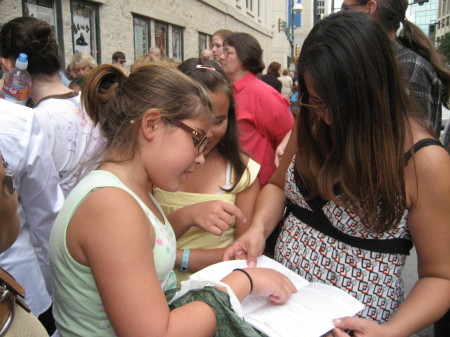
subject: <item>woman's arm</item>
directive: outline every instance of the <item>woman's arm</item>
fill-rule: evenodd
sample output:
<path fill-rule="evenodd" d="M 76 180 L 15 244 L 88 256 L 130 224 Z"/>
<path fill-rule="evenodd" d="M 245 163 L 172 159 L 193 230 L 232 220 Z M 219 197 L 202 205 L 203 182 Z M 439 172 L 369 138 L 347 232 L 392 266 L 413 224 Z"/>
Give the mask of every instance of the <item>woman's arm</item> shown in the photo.
<path fill-rule="evenodd" d="M 418 268 L 419 278 L 414 287 L 391 319 L 384 325 L 380 326 L 366 320 L 345 318 L 336 326 L 342 329 L 355 329 L 362 333 L 361 336 L 408 336 L 438 320 L 450 307 L 450 206 L 450 158 L 443 148 L 435 146 L 429 146 L 416 152 L 405 171 L 407 194 L 410 203 L 408 224 L 416 249 L 418 257 Z"/>
<path fill-rule="evenodd" d="M 294 128 L 291 136 L 286 147 L 285 153 L 281 159 L 280 164 L 269 182 L 261 191 L 258 196 L 256 203 L 254 216 L 250 228 L 227 249 L 224 255 L 225 260 L 236 258 L 239 259 L 247 259 L 249 266 L 256 265 L 256 258 L 262 254 L 264 249 L 266 239 L 271 233 L 282 217 L 284 211 L 285 205 L 284 185 L 286 172 L 288 168 L 293 156 L 296 152 L 296 133 Z"/>

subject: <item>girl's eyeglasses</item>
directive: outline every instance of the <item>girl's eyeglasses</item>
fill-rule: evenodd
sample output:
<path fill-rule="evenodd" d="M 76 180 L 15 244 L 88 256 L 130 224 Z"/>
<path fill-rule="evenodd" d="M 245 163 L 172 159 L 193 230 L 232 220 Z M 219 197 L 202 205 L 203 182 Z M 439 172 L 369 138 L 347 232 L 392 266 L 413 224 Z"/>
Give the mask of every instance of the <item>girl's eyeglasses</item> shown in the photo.
<path fill-rule="evenodd" d="M 178 127 L 190 133 L 192 136 L 193 141 L 196 148 L 199 155 L 204 151 L 206 147 L 208 142 L 206 134 L 202 134 L 194 129 L 190 127 L 182 122 L 175 120 L 169 120 L 169 122 Z"/>

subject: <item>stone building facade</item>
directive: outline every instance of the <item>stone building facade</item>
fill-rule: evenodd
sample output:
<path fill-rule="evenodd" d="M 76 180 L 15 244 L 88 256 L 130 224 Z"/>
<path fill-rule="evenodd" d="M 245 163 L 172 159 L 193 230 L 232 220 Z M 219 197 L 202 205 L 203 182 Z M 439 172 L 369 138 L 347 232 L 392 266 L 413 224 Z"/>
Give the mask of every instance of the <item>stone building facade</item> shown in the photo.
<path fill-rule="evenodd" d="M 48 22 L 54 26 L 66 66 L 75 51 L 85 50 L 91 53 L 99 63 L 110 63 L 112 54 L 119 50 L 127 55 L 127 67 L 139 56 L 153 46 L 161 46 L 167 57 L 175 57 L 183 60 L 192 57 L 198 57 L 200 51 L 208 47 L 211 36 L 216 30 L 221 28 L 250 33 L 258 39 L 264 51 L 264 61 L 266 65 L 275 60 L 285 65 L 285 59 L 289 52 L 289 44 L 281 33 L 277 31 L 275 23 L 280 15 L 285 15 L 286 0 L 0 0 L 0 25 L 18 16 L 32 15 Z"/>

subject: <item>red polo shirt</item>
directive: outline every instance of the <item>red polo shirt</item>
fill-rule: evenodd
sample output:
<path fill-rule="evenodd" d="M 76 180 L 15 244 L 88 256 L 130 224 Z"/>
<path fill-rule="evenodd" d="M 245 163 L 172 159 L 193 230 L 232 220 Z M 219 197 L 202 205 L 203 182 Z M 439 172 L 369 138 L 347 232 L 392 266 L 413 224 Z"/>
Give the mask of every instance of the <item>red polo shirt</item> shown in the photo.
<path fill-rule="evenodd" d="M 241 79 L 233 83 L 233 87 L 235 98 L 237 119 L 240 133 L 240 139 L 241 145 L 252 157 L 256 161 L 261 165 L 259 177 L 259 182 L 262 188 L 267 183 L 275 170 L 274 160 L 276 147 L 280 144 L 287 132 L 291 130 L 294 123 L 294 119 L 289 109 L 290 104 L 287 99 L 270 86 L 260 80 L 253 73 L 249 73 Z"/>

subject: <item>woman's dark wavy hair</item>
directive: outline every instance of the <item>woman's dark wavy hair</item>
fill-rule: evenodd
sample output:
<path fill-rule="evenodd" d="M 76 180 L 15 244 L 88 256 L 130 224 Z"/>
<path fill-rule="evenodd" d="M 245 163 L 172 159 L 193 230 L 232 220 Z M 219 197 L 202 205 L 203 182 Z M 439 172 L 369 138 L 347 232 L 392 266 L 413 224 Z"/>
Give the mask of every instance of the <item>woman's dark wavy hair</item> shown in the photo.
<path fill-rule="evenodd" d="M 58 47 L 54 34 L 53 29 L 50 25 L 45 22 L 32 17 L 18 17 L 4 24 L 0 32 L 0 57 L 17 59 L 20 53 L 26 53 L 28 56 L 28 71 L 32 76 L 41 74 L 48 75 L 52 75 L 61 69 Z"/>
<path fill-rule="evenodd" d="M 229 35 L 224 39 L 223 43 L 224 47 L 227 45 L 235 48 L 237 55 L 240 60 L 242 64 L 243 68 L 254 74 L 258 74 L 262 72 L 265 67 L 264 63 L 262 59 L 262 50 L 260 45 L 256 38 L 246 33 L 239 32 Z"/>
<path fill-rule="evenodd" d="M 309 193 L 307 199 L 318 195 L 347 207 L 361 217 L 364 225 L 378 232 L 383 232 L 398 224 L 406 208 L 404 176 L 404 141 L 412 136 L 408 123 L 410 105 L 402 75 L 398 68 L 386 33 L 376 21 L 364 13 L 348 11 L 330 15 L 315 26 L 304 42 L 298 64 L 299 91 L 303 93 L 302 102 L 308 103 L 309 95 L 305 82 L 305 75 L 309 78 L 317 93 L 328 108 L 331 124 L 326 124 L 313 112 L 302 106 L 297 126 L 298 138 L 298 152 L 296 164 Z"/>
<path fill-rule="evenodd" d="M 246 166 L 242 159 L 241 154 L 245 153 L 241 147 L 239 141 L 238 125 L 237 124 L 233 92 L 230 84 L 224 72 L 219 64 L 215 61 L 202 58 L 191 58 L 181 63 L 178 67 L 180 71 L 202 84 L 210 91 L 214 93 L 220 91 L 225 91 L 228 96 L 230 104 L 228 112 L 228 126 L 226 132 L 218 144 L 216 145 L 222 157 L 231 162 L 235 172 L 235 180 L 233 186 L 228 191 L 232 191 L 239 182 L 246 168 Z M 196 67 L 201 65 L 203 68 Z"/>
<path fill-rule="evenodd" d="M 386 31 L 398 31 L 401 23 L 403 27 L 398 35 L 398 39 L 406 46 L 427 60 L 432 66 L 443 84 L 442 101 L 444 106 L 450 109 L 450 70 L 447 65 L 447 61 L 443 55 L 438 52 L 431 41 L 422 31 L 418 26 L 406 19 L 406 11 L 408 7 L 409 0 L 375 0 L 377 3 L 376 18 Z M 357 0 L 356 3 L 363 5 L 367 4 L 369 0 Z"/>

